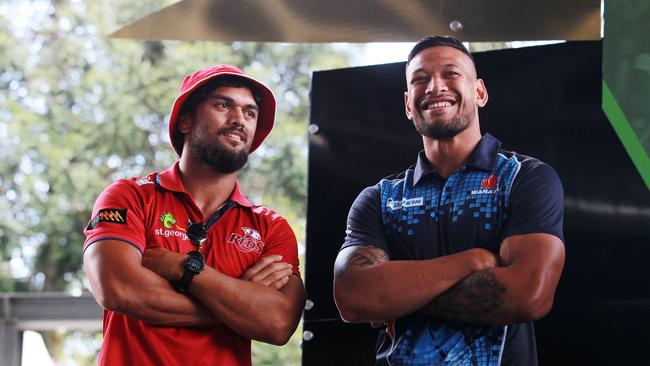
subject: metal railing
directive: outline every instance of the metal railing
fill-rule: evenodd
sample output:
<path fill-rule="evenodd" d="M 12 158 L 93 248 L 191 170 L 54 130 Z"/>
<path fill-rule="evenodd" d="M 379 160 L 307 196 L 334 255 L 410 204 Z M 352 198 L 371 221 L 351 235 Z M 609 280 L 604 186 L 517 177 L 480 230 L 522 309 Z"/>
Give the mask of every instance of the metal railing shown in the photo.
<path fill-rule="evenodd" d="M 65 329 L 70 330 L 100 330 L 102 326 L 102 309 L 89 294 L 76 297 L 62 293 L 0 293 L 0 298 L 2 309 L 0 315 L 0 366 L 20 366 L 22 355 L 22 340 L 23 332 L 27 330 L 35 330 L 39 331 Z"/>

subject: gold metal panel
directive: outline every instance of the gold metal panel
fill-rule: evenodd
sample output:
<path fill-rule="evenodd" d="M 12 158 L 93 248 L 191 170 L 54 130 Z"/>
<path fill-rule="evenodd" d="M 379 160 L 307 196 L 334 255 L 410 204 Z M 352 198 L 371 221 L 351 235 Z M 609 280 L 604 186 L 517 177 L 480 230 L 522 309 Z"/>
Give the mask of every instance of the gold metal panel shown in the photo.
<path fill-rule="evenodd" d="M 451 34 L 465 41 L 571 40 L 600 40 L 600 0 L 238 0 L 184 0 L 145 17 L 111 34 L 115 38 L 233 41 L 280 42 L 353 42 L 414 41 L 425 36 L 435 34 Z M 450 23 L 455 20 L 462 24 L 462 30 L 455 32 L 450 29 Z"/>

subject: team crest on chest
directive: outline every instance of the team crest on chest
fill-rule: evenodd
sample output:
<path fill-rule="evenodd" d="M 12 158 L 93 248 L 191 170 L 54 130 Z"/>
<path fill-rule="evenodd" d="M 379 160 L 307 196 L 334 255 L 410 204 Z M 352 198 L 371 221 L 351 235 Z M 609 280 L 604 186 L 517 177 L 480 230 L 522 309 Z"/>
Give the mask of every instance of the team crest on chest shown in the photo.
<path fill-rule="evenodd" d="M 495 175 L 491 175 L 486 178 L 481 180 L 481 185 L 479 189 L 472 189 L 470 192 L 471 195 L 494 194 L 499 191 L 498 185 L 499 177 Z"/>
<path fill-rule="evenodd" d="M 261 253 L 265 245 L 265 243 L 261 241 L 261 236 L 258 231 L 248 227 L 241 227 L 242 234 L 232 232 L 227 242 L 227 243 L 235 245 L 238 250 L 242 252 L 248 253 L 250 252 Z"/>

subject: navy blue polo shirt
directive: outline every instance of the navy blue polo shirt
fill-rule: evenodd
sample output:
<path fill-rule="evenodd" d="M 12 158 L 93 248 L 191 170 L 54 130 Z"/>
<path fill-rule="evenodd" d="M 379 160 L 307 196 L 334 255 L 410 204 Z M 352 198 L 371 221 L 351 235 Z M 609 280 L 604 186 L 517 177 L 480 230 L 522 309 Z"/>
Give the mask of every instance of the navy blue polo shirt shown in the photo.
<path fill-rule="evenodd" d="M 502 241 L 509 236 L 530 233 L 546 233 L 557 236 L 562 240 L 563 192 L 559 178 L 552 168 L 537 159 L 501 149 L 501 142 L 487 133 L 475 148 L 461 168 L 445 179 L 431 168 L 423 151 L 418 156 L 417 163 L 402 173 L 383 178 L 378 184 L 364 189 L 356 199 L 349 212 L 345 242 L 342 246 L 369 245 L 383 249 L 392 260 L 424 260 L 452 254 L 472 248 L 479 247 L 498 253 Z M 383 331 L 378 342 L 377 364 L 418 365 L 445 364 L 466 365 L 537 365 L 537 356 L 532 322 L 505 326 L 485 326 L 446 320 L 415 313 L 395 321 L 391 337 Z"/>

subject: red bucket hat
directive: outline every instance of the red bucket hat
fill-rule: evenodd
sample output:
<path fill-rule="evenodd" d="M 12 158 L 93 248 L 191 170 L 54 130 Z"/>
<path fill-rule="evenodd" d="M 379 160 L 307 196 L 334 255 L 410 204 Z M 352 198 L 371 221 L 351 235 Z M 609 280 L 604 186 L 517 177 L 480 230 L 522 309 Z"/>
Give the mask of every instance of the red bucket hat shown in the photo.
<path fill-rule="evenodd" d="M 197 71 L 185 77 L 182 83 L 177 96 L 173 104 L 169 122 L 169 133 L 171 142 L 175 151 L 180 155 L 182 146 L 175 146 L 174 135 L 179 118 L 182 106 L 185 101 L 195 90 L 209 81 L 219 77 L 228 76 L 236 76 L 249 81 L 258 91 L 261 99 L 256 130 L 249 153 L 251 153 L 259 147 L 271 131 L 273 127 L 276 105 L 276 101 L 272 91 L 267 86 L 253 78 L 243 73 L 243 71 L 231 65 L 222 64 L 205 68 Z"/>

